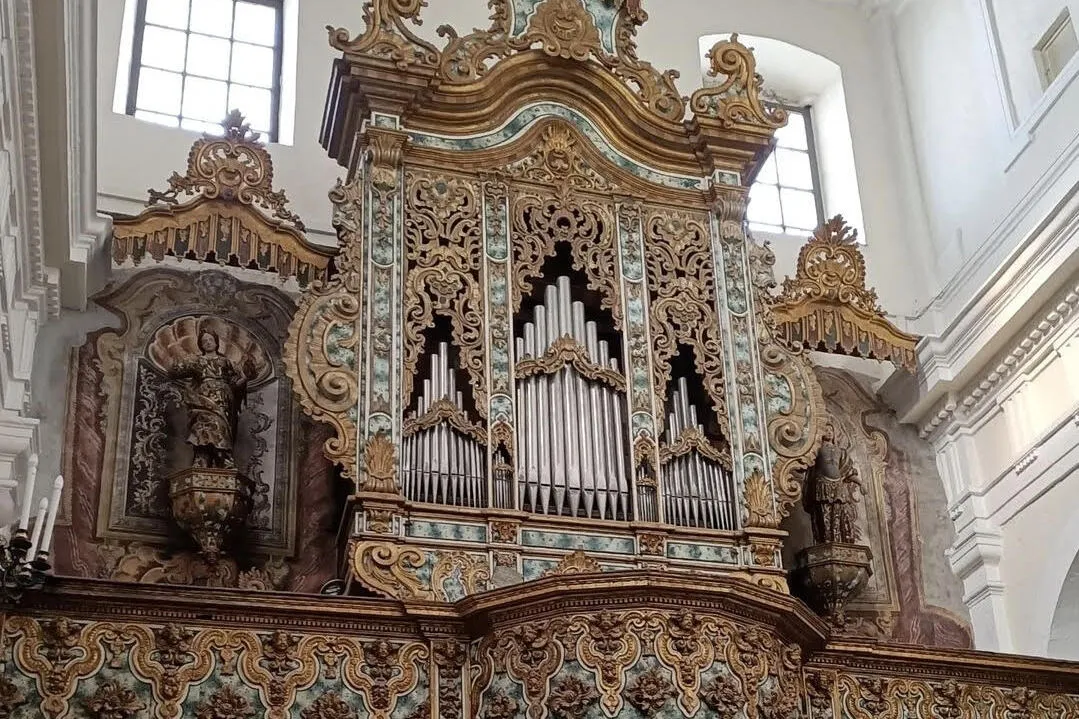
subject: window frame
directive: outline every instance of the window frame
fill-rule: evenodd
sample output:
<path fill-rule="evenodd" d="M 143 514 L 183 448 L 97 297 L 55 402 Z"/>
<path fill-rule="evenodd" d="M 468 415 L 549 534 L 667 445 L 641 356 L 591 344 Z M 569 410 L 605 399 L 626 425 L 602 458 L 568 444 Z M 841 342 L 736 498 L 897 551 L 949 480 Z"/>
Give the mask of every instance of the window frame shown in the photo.
<path fill-rule="evenodd" d="M 813 187 L 809 192 L 813 195 L 817 218 L 816 227 L 820 227 L 825 218 L 823 195 L 812 112 L 812 105 L 795 105 L 782 102 L 765 103 L 774 108 L 781 108 L 790 114 L 798 114 L 803 118 L 806 136 L 806 153 L 808 157 L 810 169 L 810 177 Z M 767 223 L 752 223 L 747 217 L 747 222 L 754 224 L 765 224 L 771 227 L 779 227 L 780 233 L 766 230 L 755 230 L 759 232 L 794 237 L 807 230 L 790 228 L 785 221 L 782 199 L 782 189 L 796 190 L 806 192 L 805 188 L 800 188 L 784 185 L 777 173 L 776 183 L 764 183 L 769 186 L 777 188 L 781 225 L 774 225 Z M 771 159 L 778 146 L 775 146 L 765 159 L 765 163 Z M 751 187 L 760 181 L 755 177 Z"/>
<path fill-rule="evenodd" d="M 283 68 L 284 18 L 285 0 L 241 0 L 246 3 L 273 8 L 276 16 L 273 51 L 273 71 L 270 92 L 270 124 L 267 142 L 277 143 L 280 124 L 282 72 Z M 142 66 L 142 53 L 148 0 L 136 0 L 135 19 L 132 38 L 132 45 L 125 113 L 135 117 L 139 82 Z M 181 74 L 181 112 L 175 116 L 180 127 L 183 119 L 182 104 L 188 76 L 201 77 L 187 72 L 185 55 L 184 69 L 177 74 Z M 186 29 L 170 28 L 184 32 L 189 42 L 191 34 L 204 34 L 191 31 L 190 8 Z M 227 39 L 231 46 L 237 42 L 234 24 Z M 225 80 L 229 86 L 234 84 L 247 87 L 246 83 L 234 83 L 230 80 Z M 235 1 L 233 20 L 235 24 Z M 225 107 L 227 112 L 234 108 Z"/>

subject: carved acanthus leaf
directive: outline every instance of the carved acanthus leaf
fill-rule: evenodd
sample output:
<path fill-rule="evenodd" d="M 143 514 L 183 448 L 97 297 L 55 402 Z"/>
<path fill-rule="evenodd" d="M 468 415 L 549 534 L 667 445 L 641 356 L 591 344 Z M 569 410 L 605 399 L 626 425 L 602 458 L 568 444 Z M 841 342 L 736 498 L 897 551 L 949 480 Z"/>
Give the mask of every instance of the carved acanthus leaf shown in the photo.
<path fill-rule="evenodd" d="M 781 108 L 767 108 L 761 99 L 763 80 L 756 72 L 756 61 L 751 50 L 738 41 L 738 37 L 735 33 L 728 39 L 716 43 L 707 54 L 710 64 L 708 76 L 721 79 L 717 84 L 695 91 L 690 100 L 690 107 L 696 114 L 718 119 L 728 128 L 751 126 L 771 131 L 787 123 L 787 112 Z"/>

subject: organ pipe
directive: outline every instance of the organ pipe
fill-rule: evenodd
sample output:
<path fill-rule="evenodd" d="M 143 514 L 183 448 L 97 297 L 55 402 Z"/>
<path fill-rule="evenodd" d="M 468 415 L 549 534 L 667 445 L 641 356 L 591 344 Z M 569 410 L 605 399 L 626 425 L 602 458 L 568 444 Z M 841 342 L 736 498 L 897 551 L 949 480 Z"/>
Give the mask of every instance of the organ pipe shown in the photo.
<path fill-rule="evenodd" d="M 586 377 L 568 363 L 554 371 L 517 379 L 517 499 L 522 510 L 545 514 L 626 520 L 631 518 L 629 475 L 625 402 L 622 393 L 606 383 Z M 590 364 L 620 374 L 618 358 L 611 357 L 608 342 L 598 338 L 596 322 L 587 320 L 583 303 L 572 299 L 569 277 L 561 277 L 544 288 L 543 300 L 514 341 L 517 359 L 542 358 L 560 340 L 568 337 L 583 350 Z"/>
<path fill-rule="evenodd" d="M 671 524 L 697 528 L 734 530 L 737 522 L 735 509 L 733 475 L 722 463 L 704 454 L 696 447 L 688 443 L 689 451 L 667 457 L 663 464 L 663 472 L 666 521 Z M 690 402 L 686 378 L 678 378 L 677 388 L 672 393 L 664 438 L 667 448 L 675 447 L 687 432 L 701 440 L 705 438 L 704 429 L 699 422 L 696 407 Z"/>
<path fill-rule="evenodd" d="M 412 501 L 474 507 L 487 507 L 486 448 L 473 436 L 462 432 L 443 419 L 436 424 L 421 429 L 417 427 L 439 402 L 449 403 L 464 417 L 463 393 L 456 389 L 455 374 L 450 366 L 448 343 L 442 342 L 430 356 L 429 377 L 423 380 L 421 392 L 409 417 L 402 445 L 402 488 L 406 497 Z M 408 424 L 413 424 L 413 431 L 409 431 Z"/>

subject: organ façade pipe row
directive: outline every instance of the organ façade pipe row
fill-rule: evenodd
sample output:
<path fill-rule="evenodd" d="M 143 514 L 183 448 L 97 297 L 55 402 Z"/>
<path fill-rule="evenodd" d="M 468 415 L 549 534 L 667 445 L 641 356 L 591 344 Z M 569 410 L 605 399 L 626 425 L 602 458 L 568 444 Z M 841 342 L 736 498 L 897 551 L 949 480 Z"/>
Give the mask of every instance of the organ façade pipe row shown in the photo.
<path fill-rule="evenodd" d="M 664 465 L 662 474 L 665 499 L 666 521 L 671 524 L 698 528 L 717 529 L 735 529 L 736 523 L 733 476 L 722 466 L 694 450 L 670 459 Z M 674 445 L 686 430 L 695 429 L 703 435 L 703 428 L 698 421 L 696 407 L 690 403 L 686 379 L 682 377 L 671 397 L 671 410 L 668 415 L 665 439 L 668 446 Z"/>
<path fill-rule="evenodd" d="M 569 364 L 555 372 L 518 379 L 517 386 L 518 503 L 521 509 L 535 513 L 625 520 L 630 519 L 629 485 L 626 464 L 629 453 L 624 441 L 625 404 L 623 396 L 611 386 L 585 378 Z M 522 334 L 516 338 L 516 358 L 540 358 L 558 339 L 568 336 L 584 348 L 591 363 L 620 372 L 617 358 L 611 357 L 608 342 L 598 339 L 596 322 L 586 320 L 582 301 L 572 301 L 569 277 L 560 277 L 544 289 L 544 302 L 535 308 L 532 321 L 524 324 Z"/>
<path fill-rule="evenodd" d="M 462 434 L 443 421 L 432 427 L 418 431 L 405 437 L 402 444 L 402 488 L 405 496 L 414 501 L 473 507 L 487 507 L 486 448 L 472 437 Z M 413 414 L 415 418 L 423 418 L 438 401 L 450 401 L 460 410 L 464 407 L 462 393 L 456 390 L 454 373 L 450 367 L 448 343 L 442 342 L 430 357 L 430 376 L 425 380 Z"/>

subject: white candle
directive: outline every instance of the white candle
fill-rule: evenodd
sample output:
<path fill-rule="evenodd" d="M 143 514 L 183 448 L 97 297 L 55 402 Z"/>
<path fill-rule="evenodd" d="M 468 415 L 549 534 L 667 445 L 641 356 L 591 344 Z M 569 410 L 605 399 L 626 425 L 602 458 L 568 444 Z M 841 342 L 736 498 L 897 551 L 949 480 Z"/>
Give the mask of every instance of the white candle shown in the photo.
<path fill-rule="evenodd" d="M 45 524 L 48 507 L 48 498 L 41 498 L 39 505 L 31 541 L 31 545 L 27 556 L 29 560 L 33 560 L 42 535 L 42 530 Z"/>
<path fill-rule="evenodd" d="M 20 500 L 22 504 L 21 511 L 22 509 L 19 525 L 19 529 L 24 530 L 28 530 L 29 526 L 30 515 L 33 498 L 33 492 L 36 478 L 38 462 L 38 455 L 32 454 L 28 457 L 27 466 L 27 475 Z"/>
<path fill-rule="evenodd" d="M 53 536 L 53 532 L 55 523 L 58 513 L 59 504 L 63 486 L 63 477 L 58 475 L 54 482 L 52 494 L 48 510 L 48 516 L 41 542 L 40 552 L 48 553 Z"/>

